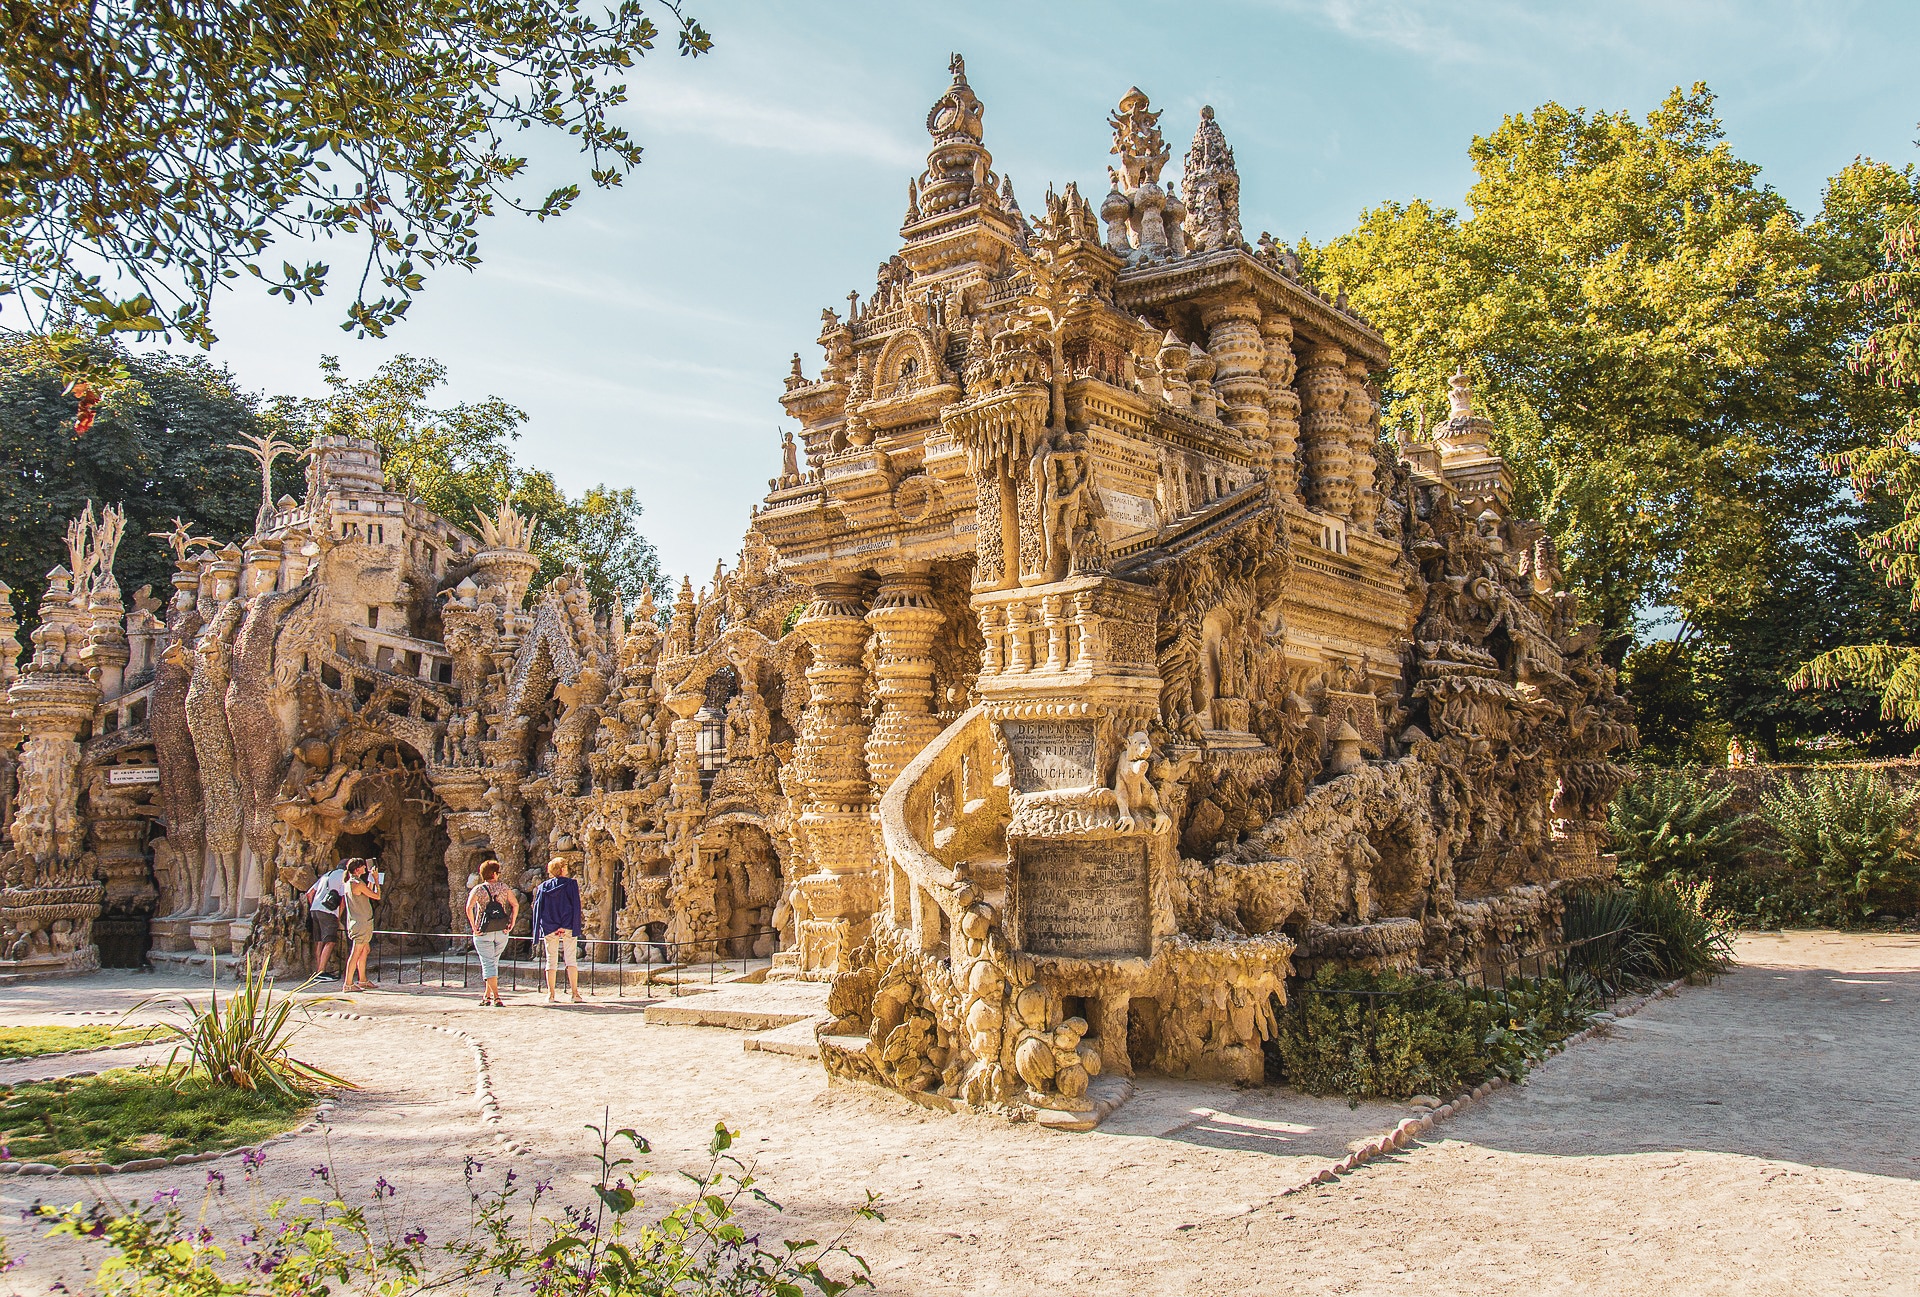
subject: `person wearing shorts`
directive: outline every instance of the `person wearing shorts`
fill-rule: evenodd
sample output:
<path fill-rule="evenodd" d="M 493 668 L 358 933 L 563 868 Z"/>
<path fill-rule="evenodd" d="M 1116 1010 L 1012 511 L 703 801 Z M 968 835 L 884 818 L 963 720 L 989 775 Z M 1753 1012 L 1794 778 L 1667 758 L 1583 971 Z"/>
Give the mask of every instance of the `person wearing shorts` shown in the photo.
<path fill-rule="evenodd" d="M 330 980 L 331 975 L 326 971 L 333 949 L 340 939 L 340 914 L 347 886 L 345 868 L 336 868 L 317 878 L 304 895 L 308 910 L 309 930 L 315 953 L 314 971 L 311 980 Z"/>
<path fill-rule="evenodd" d="M 518 913 L 518 900 L 512 889 L 498 883 L 501 868 L 497 860 L 487 860 L 480 867 L 478 884 L 471 889 L 465 908 L 484 979 L 482 1006 L 503 1007 L 497 984 L 499 959 L 506 947 Z"/>
<path fill-rule="evenodd" d="M 547 869 L 548 877 L 535 892 L 533 899 L 533 930 L 536 941 L 545 941 L 547 998 L 549 1004 L 556 1000 L 556 985 L 559 962 L 564 958 L 569 978 L 571 998 L 577 1003 L 582 1001 L 578 986 L 577 943 L 583 924 L 582 906 L 578 883 L 570 877 L 570 864 L 565 858 L 553 858 Z"/>
<path fill-rule="evenodd" d="M 350 946 L 344 978 L 346 990 L 370 990 L 375 989 L 367 979 L 367 966 L 374 929 L 374 914 L 373 903 L 381 898 L 380 881 L 372 860 L 361 858 L 350 862 L 347 872 L 346 925 Z"/>

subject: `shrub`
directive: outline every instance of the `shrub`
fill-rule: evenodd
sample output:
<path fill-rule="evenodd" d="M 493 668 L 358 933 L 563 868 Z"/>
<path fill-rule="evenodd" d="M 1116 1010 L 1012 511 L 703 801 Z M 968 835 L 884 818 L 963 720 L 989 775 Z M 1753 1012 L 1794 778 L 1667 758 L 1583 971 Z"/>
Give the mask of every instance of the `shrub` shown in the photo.
<path fill-rule="evenodd" d="M 1814 877 L 1828 918 L 1858 923 L 1877 907 L 1911 905 L 1920 886 L 1920 871 L 1909 821 L 1920 798 L 1920 789 L 1899 794 L 1880 773 L 1868 769 L 1818 768 L 1802 780 L 1783 779 L 1777 789 L 1761 796 L 1762 820 L 1777 838 L 1779 854 L 1789 867 Z"/>
<path fill-rule="evenodd" d="M 1612 1000 L 1644 983 L 1650 958 L 1647 937 L 1638 924 L 1636 892 L 1622 887 L 1593 887 L 1574 890 L 1566 896 L 1561 933 L 1566 944 L 1565 975 L 1571 984 L 1589 990 L 1595 1000 Z"/>
<path fill-rule="evenodd" d="M 1392 973 L 1323 969 L 1277 1014 L 1277 1031 L 1267 1050 L 1273 1072 L 1306 1093 L 1401 1099 L 1420 1092 L 1447 1095 L 1494 1075 L 1515 1079 L 1553 1043 L 1579 1029 L 1586 1019 L 1586 1009 L 1560 979 L 1516 979 L 1499 989 L 1469 988 L 1458 982 Z"/>
<path fill-rule="evenodd" d="M 1731 784 L 1713 788 L 1697 767 L 1647 771 L 1619 791 L 1609 809 L 1609 827 L 1622 878 L 1630 884 L 1679 877 L 1693 882 L 1716 876 L 1738 866 L 1745 851 L 1741 831 L 1752 817 L 1728 811 L 1735 790 Z"/>
<path fill-rule="evenodd" d="M 1710 880 L 1692 884 L 1676 881 L 1646 883 L 1635 890 L 1635 925 L 1645 939 L 1648 972 L 1659 980 L 1712 975 L 1732 963 L 1732 934 L 1725 915 L 1707 908 L 1714 887 Z"/>
<path fill-rule="evenodd" d="M 1569 892 L 1563 914 L 1563 938 L 1569 943 L 1565 964 L 1566 977 L 1577 988 L 1591 987 L 1597 999 L 1608 999 L 1655 982 L 1709 974 L 1724 968 L 1732 959 L 1731 929 L 1726 914 L 1707 908 L 1714 886 L 1711 882 L 1649 881 L 1637 887 L 1594 887 Z"/>
<path fill-rule="evenodd" d="M 805 1290 L 833 1297 L 853 1287 L 871 1287 L 866 1262 L 846 1247 L 846 1232 L 828 1242 L 787 1239 L 769 1247 L 737 1219 L 747 1202 L 777 1212 L 781 1207 L 758 1188 L 750 1168 L 729 1151 L 739 1132 L 716 1126 L 704 1173 L 683 1173 L 693 1188 L 685 1199 L 654 1220 L 636 1193 L 648 1176 L 615 1146 L 646 1154 L 650 1146 L 634 1131 L 589 1127 L 600 1137 L 599 1170 L 589 1202 L 541 1209 L 554 1185 L 545 1179 L 524 1187 L 509 1169 L 496 1190 L 479 1187 L 484 1165 L 469 1156 L 464 1167 L 470 1215 L 464 1227 L 428 1229 L 405 1220 L 396 1190 L 381 1176 L 362 1202 L 350 1203 L 330 1164 L 313 1168 L 318 1191 L 297 1201 L 263 1201 L 257 1174 L 263 1154 L 242 1160 L 251 1204 L 234 1212 L 225 1171 L 208 1170 L 201 1208 L 190 1219 L 176 1190 L 162 1190 L 146 1205 L 36 1206 L 28 1211 L 53 1225 L 50 1237 L 109 1249 L 94 1278 L 93 1290 L 110 1297 L 165 1293 L 233 1297 L 299 1297 L 328 1292 L 377 1292 L 390 1297 L 417 1297 L 429 1293 L 523 1293 L 538 1297 L 797 1297 Z M 883 1220 L 871 1193 L 853 1219 Z M 828 1272 L 837 1261 L 849 1267 L 843 1278 Z M 224 1236 L 238 1234 L 231 1255 Z"/>
<path fill-rule="evenodd" d="M 321 1087 L 350 1087 L 350 1083 L 316 1066 L 292 1057 L 290 1042 L 314 1007 L 338 997 L 294 997 L 276 994 L 264 964 L 258 965 L 249 957 L 240 983 L 223 1004 L 217 986 L 204 1010 L 183 999 L 174 1006 L 184 1021 L 160 1024 L 161 1042 L 171 1039 L 176 1043 L 165 1066 L 177 1086 L 199 1076 L 215 1084 L 247 1090 L 271 1088 L 286 1096 L 302 1095 Z M 127 1016 L 143 1011 L 151 1002 L 142 1000 Z M 292 1016 L 297 1008 L 304 1019 L 297 1023 Z"/>

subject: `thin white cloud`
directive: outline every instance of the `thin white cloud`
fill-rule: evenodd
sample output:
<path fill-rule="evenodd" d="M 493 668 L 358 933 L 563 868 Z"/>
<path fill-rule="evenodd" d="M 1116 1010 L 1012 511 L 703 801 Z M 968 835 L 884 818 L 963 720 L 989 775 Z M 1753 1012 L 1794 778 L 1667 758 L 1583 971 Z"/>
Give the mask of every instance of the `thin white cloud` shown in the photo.
<path fill-rule="evenodd" d="M 839 113 L 813 111 L 788 104 L 765 101 L 709 87 L 660 83 L 635 96 L 638 109 L 656 127 L 667 126 L 680 133 L 703 135 L 736 145 L 807 156 L 852 156 L 891 166 L 919 167 L 926 152 L 869 121 Z"/>
<path fill-rule="evenodd" d="M 740 328 L 750 327 L 756 323 L 753 319 L 715 309 L 705 304 L 664 297 L 639 287 L 631 280 L 608 278 L 589 278 L 558 272 L 547 266 L 512 258 L 494 258 L 484 263 L 477 273 L 490 279 L 640 312 L 669 312 L 680 318 L 693 318 Z"/>

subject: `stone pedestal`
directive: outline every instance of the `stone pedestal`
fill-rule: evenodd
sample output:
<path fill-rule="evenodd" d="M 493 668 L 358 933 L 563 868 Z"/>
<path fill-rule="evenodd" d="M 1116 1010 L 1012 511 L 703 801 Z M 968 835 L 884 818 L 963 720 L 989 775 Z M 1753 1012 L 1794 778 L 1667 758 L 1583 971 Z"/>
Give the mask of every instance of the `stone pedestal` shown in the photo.
<path fill-rule="evenodd" d="M 192 947 L 201 954 L 214 956 L 231 953 L 229 932 L 233 921 L 221 919 L 195 919 L 190 921 L 189 928 Z"/>
<path fill-rule="evenodd" d="M 195 948 L 191 929 L 194 921 L 187 918 L 156 918 L 150 924 L 150 949 L 157 953 L 185 953 Z"/>

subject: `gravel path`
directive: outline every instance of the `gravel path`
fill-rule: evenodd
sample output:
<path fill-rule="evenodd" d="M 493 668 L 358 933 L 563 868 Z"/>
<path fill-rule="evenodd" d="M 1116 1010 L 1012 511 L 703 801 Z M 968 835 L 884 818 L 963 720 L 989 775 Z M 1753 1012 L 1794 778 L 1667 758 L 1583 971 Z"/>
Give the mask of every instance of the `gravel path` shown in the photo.
<path fill-rule="evenodd" d="M 1102 1131 L 1081 1136 L 923 1111 L 884 1094 L 827 1085 L 814 1062 L 742 1049 L 738 1031 L 646 1024 L 636 1006 L 545 1007 L 530 998 L 501 1011 L 434 994 L 373 993 L 311 1028 L 301 1051 L 363 1083 L 343 1104 L 330 1133 L 275 1146 L 265 1179 L 270 1192 L 305 1192 L 311 1165 L 328 1160 L 354 1185 L 384 1173 L 432 1227 L 466 1219 L 459 1168 L 466 1155 L 583 1187 L 591 1138 L 582 1127 L 607 1113 L 653 1140 L 657 1170 L 696 1166 L 715 1119 L 738 1126 L 765 1186 L 788 1210 L 773 1228 L 790 1236 L 830 1236 L 869 1187 L 885 1195 L 888 1221 L 859 1226 L 854 1238 L 886 1293 L 1158 1292 L 1743 1294 L 1920 1292 L 1920 1089 L 1920 938 L 1800 934 L 1743 938 L 1740 969 L 1715 984 L 1662 1000 L 1437 1129 L 1427 1144 L 1370 1164 L 1335 1185 L 1284 1198 L 1279 1192 L 1407 1110 L 1151 1078 Z M 0 989 L 0 1022 L 66 1021 L 78 1008 L 116 1012 L 157 988 L 157 978 L 104 974 L 86 980 Z M 18 1218 L 33 1195 L 83 1197 L 82 1181 L 0 1182 L 0 1226 L 29 1259 L 10 1279 L 21 1293 L 45 1291 L 55 1271 Z M 102 1181 L 124 1199 L 183 1182 L 179 1168 Z M 476 1044 L 487 1057 L 486 1086 L 476 1088 Z M 510 1157 L 503 1140 L 534 1150 Z M 73 1055 L 65 1070 L 98 1065 Z"/>

